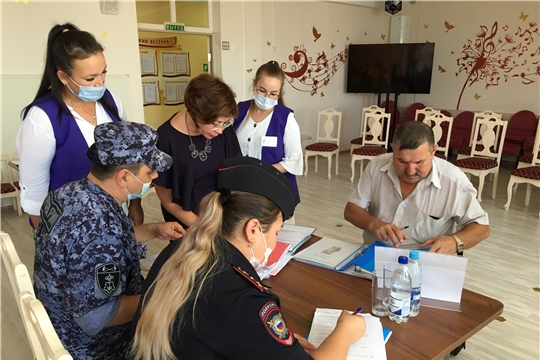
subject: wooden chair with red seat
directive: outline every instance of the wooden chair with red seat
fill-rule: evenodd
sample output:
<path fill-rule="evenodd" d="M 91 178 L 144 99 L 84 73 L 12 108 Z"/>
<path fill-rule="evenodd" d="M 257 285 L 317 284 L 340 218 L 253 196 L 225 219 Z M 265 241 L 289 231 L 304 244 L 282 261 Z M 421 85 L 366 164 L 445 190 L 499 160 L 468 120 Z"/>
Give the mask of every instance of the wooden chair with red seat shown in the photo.
<path fill-rule="evenodd" d="M 519 163 L 519 157 L 525 154 L 524 149 L 525 141 L 530 137 L 534 137 L 538 123 L 538 119 L 533 112 L 527 110 L 523 110 L 516 113 L 510 118 L 502 155 L 509 156 L 515 156 Z"/>
<path fill-rule="evenodd" d="M 318 112 L 318 121 L 316 142 L 305 147 L 305 172 L 304 174 L 307 178 L 308 170 L 308 156 L 315 156 L 315 172 L 318 172 L 318 156 L 322 156 L 328 158 L 328 179 L 331 179 L 331 174 L 332 156 L 336 154 L 336 175 L 338 174 L 339 160 L 339 144 L 341 125 L 342 112 L 330 108 Z M 324 131 L 324 136 L 320 135 Z"/>
<path fill-rule="evenodd" d="M 370 160 L 376 156 L 386 153 L 388 151 L 390 120 L 391 122 L 391 114 L 385 112 L 381 107 L 377 110 L 364 107 L 362 125 L 362 146 L 352 151 L 351 160 L 351 165 L 352 175 L 350 181 L 353 182 L 355 174 L 355 163 L 357 160 L 361 160 L 360 171 L 361 175 L 363 171 L 363 160 Z M 364 134 L 371 134 L 368 136 Z"/>
<path fill-rule="evenodd" d="M 361 123 L 360 128 L 360 136 L 357 138 L 352 139 L 350 142 L 351 145 L 350 150 L 350 156 L 352 156 L 352 154 L 353 150 L 358 148 L 362 146 L 363 136 L 363 128 Z M 384 108 L 379 107 L 375 105 L 371 105 L 371 106 L 363 108 L 362 113 L 361 122 L 362 122 L 364 121 L 364 117 L 365 111 L 369 111 L 374 112 L 379 111 L 384 112 Z M 369 131 L 366 135 L 366 136 L 370 136 Z"/>
<path fill-rule="evenodd" d="M 13 209 L 18 211 L 18 216 L 22 215 L 22 212 L 20 204 L 20 192 L 18 182 L 14 182 L 13 169 L 9 166 L 9 162 L 17 159 L 17 153 L 6 155 L 1 155 L 0 160 L 2 165 L 0 171 L 6 169 L 8 174 L 9 182 L 5 182 L 1 181 L 1 188 L 0 199 L 7 198 L 13 198 Z M 0 181 L 1 179 L 1 171 L 0 172 Z"/>
<path fill-rule="evenodd" d="M 502 115 L 494 112 L 490 110 L 486 110 L 486 111 L 475 113 L 474 114 L 472 127 L 473 131 L 471 131 L 469 142 L 468 146 L 458 149 L 457 160 L 469 157 L 471 153 L 471 149 L 474 135 L 474 130 L 476 127 L 476 122 L 481 119 L 486 119 L 495 121 L 502 119 Z M 484 130 L 482 129 L 480 131 L 480 136 Z"/>
<path fill-rule="evenodd" d="M 402 122 L 414 121 L 416 117 L 416 110 L 425 108 L 425 105 L 421 103 L 417 102 L 410 105 L 405 114 L 403 121 L 399 122 L 399 124 L 404 123 Z M 398 124 L 396 121 L 396 128 Z"/>
<path fill-rule="evenodd" d="M 456 160 L 453 164 L 460 168 L 463 172 L 479 177 L 479 183 L 477 199 L 480 203 L 485 178 L 489 173 L 494 175 L 492 190 L 492 198 L 495 199 L 500 162 L 502 154 L 503 145 L 506 133 L 508 122 L 501 119 L 497 120 L 491 118 L 487 117 L 486 118 L 478 119 L 476 123 L 470 157 Z"/>
<path fill-rule="evenodd" d="M 434 155 L 445 160 L 448 159 L 449 144 L 452 131 L 453 117 L 445 115 L 441 112 L 437 113 L 431 113 L 424 116 L 423 122 L 432 128 L 434 134 L 434 138 L 435 142 L 438 145 L 436 154 Z"/>
<path fill-rule="evenodd" d="M 527 189 L 525 201 L 525 205 L 528 206 L 530 201 L 531 185 L 538 187 L 540 187 L 540 122 L 537 126 L 535 141 L 532 152 L 536 155 L 532 157 L 530 166 L 519 167 L 511 172 L 510 179 L 507 188 L 507 201 L 504 207 L 506 211 L 508 211 L 512 198 L 512 193 L 517 190 L 517 184 L 523 183 L 527 183 Z M 540 210 L 539 212 L 539 218 L 540 216 Z"/>

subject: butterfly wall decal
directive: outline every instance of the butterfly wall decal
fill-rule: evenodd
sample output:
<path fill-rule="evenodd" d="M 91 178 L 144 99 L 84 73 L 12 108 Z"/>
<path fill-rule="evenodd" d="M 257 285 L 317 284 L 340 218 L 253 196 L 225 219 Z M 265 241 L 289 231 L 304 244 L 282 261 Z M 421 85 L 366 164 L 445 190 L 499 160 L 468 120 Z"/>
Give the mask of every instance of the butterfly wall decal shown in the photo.
<path fill-rule="evenodd" d="M 445 31 L 447 32 L 452 29 L 455 28 L 455 25 L 450 24 L 450 23 L 446 21 L 445 20 L 444 25 L 447 30 Z"/>
<path fill-rule="evenodd" d="M 319 33 L 317 29 L 313 26 L 312 31 L 314 38 L 315 38 L 314 41 L 315 42 L 320 38 L 322 34 Z"/>

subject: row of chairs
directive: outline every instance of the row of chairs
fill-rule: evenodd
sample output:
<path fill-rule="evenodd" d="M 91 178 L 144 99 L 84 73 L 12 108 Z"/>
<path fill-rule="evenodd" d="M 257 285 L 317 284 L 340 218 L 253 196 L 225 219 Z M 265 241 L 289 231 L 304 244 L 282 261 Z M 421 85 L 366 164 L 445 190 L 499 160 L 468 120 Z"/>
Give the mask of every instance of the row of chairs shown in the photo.
<path fill-rule="evenodd" d="M 72 360 L 72 357 L 62 344 L 41 301 L 36 299 L 30 275 L 26 266 L 21 262 L 9 234 L 0 231 L 0 241 L 2 261 L 6 269 L 19 309 L 32 350 L 34 355 L 34 359 L 41 360 Z"/>
<path fill-rule="evenodd" d="M 493 174 L 492 198 L 495 199 L 496 195 L 499 168 L 504 150 L 509 122 L 502 119 L 502 115 L 488 110 L 478 113 L 472 113 L 472 131 L 467 135 L 468 143 L 458 150 L 457 160 L 453 163 L 467 174 L 479 177 L 479 183 L 477 199 L 481 202 L 485 179 L 488 174 Z M 392 113 L 388 113 L 382 108 L 373 105 L 362 110 L 362 125 L 360 137 L 351 140 L 351 183 L 355 179 L 355 162 L 361 160 L 360 170 L 362 174 L 364 160 L 369 160 L 376 156 L 386 153 L 389 148 L 389 133 L 391 125 Z M 308 156 L 316 156 L 315 171 L 318 170 L 317 156 L 323 156 L 328 158 L 328 178 L 331 178 L 331 170 L 332 156 L 336 154 L 336 176 L 338 172 L 339 150 L 338 145 L 341 127 L 341 112 L 331 109 L 327 109 L 319 112 L 319 120 L 316 143 L 306 146 L 305 159 L 305 177 L 308 172 Z M 452 134 L 454 126 L 454 120 L 450 113 L 427 107 L 415 109 L 414 121 L 422 121 L 432 127 L 438 147 L 437 157 L 448 159 L 448 154 L 452 144 Z M 535 181 L 536 175 L 534 167 L 533 154 L 538 154 L 537 144 L 535 143 L 529 154 L 520 157 L 520 164 L 533 165 L 533 169 L 514 171 L 519 174 L 527 173 L 529 180 Z M 520 178 L 514 172 L 511 181 L 518 182 L 531 182 Z M 530 197 L 530 183 L 527 189 L 527 205 Z M 324 129 L 324 136 L 320 135 L 320 129 Z M 540 124 L 536 120 L 536 126 L 540 129 Z M 536 140 L 540 139 L 537 129 Z M 511 194 L 509 194 L 508 205 L 511 199 Z M 337 134 L 334 138 L 331 133 Z M 521 165 L 517 168 L 526 166 Z"/>
<path fill-rule="evenodd" d="M 14 176 L 13 172 L 15 171 L 11 166 L 17 166 L 17 153 L 5 155 L 0 155 L 0 182 L 1 184 L 0 199 L 12 198 L 13 204 L 13 209 L 18 211 L 18 216 L 22 215 L 22 210 L 20 204 L 20 192 L 19 183 L 14 181 Z M 2 173 L 4 169 L 7 171 L 9 182 L 2 181 Z"/>

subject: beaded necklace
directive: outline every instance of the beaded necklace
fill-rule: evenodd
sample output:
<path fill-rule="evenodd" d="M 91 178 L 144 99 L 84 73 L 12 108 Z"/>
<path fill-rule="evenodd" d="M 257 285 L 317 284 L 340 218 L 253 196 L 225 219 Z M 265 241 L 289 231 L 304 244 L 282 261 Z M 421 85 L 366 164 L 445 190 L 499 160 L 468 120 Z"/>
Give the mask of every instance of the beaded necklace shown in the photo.
<path fill-rule="evenodd" d="M 189 149 L 191 152 L 191 158 L 195 158 L 199 157 L 200 161 L 206 161 L 208 157 L 208 155 L 212 150 L 211 144 L 211 140 L 210 139 L 206 139 L 206 143 L 203 150 L 200 151 L 196 149 L 195 145 L 193 143 L 190 132 L 187 119 L 187 111 L 186 109 L 185 118 L 185 122 L 188 133 L 188 134 L 190 141 Z"/>

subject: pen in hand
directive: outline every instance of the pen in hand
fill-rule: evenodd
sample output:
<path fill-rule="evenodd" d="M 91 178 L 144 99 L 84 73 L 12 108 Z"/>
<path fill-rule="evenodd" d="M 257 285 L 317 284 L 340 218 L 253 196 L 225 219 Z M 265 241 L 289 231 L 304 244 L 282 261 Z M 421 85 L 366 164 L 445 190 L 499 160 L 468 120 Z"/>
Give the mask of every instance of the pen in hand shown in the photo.
<path fill-rule="evenodd" d="M 354 315 L 356 315 L 360 313 L 363 309 L 363 307 L 359 307 L 353 314 Z"/>
<path fill-rule="evenodd" d="M 402 231 L 410 227 L 408 226 L 403 226 L 405 227 L 400 227 L 399 230 Z"/>

